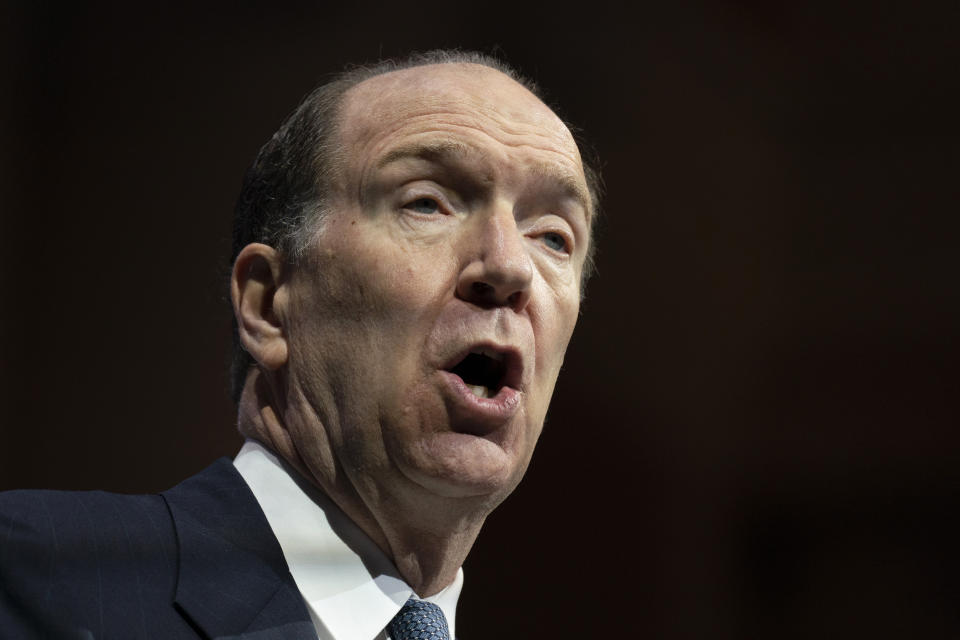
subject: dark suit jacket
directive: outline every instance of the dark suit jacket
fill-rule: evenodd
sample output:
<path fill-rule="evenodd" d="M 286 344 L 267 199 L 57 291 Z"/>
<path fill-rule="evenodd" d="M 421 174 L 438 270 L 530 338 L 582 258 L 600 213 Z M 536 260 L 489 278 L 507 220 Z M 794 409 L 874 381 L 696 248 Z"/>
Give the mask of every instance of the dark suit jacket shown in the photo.
<path fill-rule="evenodd" d="M 138 639 L 145 638 L 170 640 L 205 638 L 262 640 L 317 639 L 303 600 L 291 576 L 279 546 L 255 498 L 230 461 L 223 458 L 199 474 L 160 495 L 123 495 L 100 492 L 18 491 L 0 494 L 0 638 Z"/>

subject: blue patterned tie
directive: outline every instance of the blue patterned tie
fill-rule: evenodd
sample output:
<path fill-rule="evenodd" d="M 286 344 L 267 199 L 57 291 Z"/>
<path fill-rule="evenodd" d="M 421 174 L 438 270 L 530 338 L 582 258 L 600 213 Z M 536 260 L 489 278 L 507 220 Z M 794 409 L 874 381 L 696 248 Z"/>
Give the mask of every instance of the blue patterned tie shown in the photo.
<path fill-rule="evenodd" d="M 404 605 L 400 611 L 390 622 L 387 629 L 392 640 L 450 640 L 447 622 L 443 613 L 437 605 L 424 601 L 411 598 Z"/>

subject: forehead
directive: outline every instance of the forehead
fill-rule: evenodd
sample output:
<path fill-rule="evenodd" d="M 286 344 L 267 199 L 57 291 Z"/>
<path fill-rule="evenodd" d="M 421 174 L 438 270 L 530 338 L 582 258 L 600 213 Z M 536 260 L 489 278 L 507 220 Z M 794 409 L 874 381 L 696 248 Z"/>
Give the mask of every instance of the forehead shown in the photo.
<path fill-rule="evenodd" d="M 429 65 L 391 72 L 364 81 L 346 92 L 340 115 L 340 139 L 348 168 L 361 172 L 399 146 L 447 141 L 468 146 L 502 163 L 551 165 L 583 181 L 583 170 L 578 148 L 568 129 L 554 113 L 526 88 L 499 71 L 482 65 L 457 63 Z"/>

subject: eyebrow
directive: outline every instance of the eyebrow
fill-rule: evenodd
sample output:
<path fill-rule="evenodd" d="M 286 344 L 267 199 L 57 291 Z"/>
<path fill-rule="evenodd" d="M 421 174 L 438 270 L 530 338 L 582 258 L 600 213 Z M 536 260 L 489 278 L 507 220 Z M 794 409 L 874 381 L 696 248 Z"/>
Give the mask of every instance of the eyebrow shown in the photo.
<path fill-rule="evenodd" d="M 461 160 L 477 155 L 477 152 L 464 143 L 451 140 L 439 140 L 423 143 L 416 143 L 399 147 L 386 154 L 377 164 L 377 168 L 382 168 L 394 162 L 406 159 L 422 159 L 430 161 L 439 161 L 447 158 Z"/>
<path fill-rule="evenodd" d="M 392 150 L 377 162 L 376 167 L 380 169 L 392 163 L 408 159 L 418 159 L 438 163 L 449 161 L 465 162 L 483 156 L 483 154 L 467 144 L 453 140 L 436 140 L 402 146 Z M 592 198 L 576 176 L 551 163 L 539 162 L 533 167 L 532 172 L 537 178 L 549 180 L 557 184 L 565 195 L 577 201 L 584 211 L 588 228 L 592 225 L 593 212 Z"/>

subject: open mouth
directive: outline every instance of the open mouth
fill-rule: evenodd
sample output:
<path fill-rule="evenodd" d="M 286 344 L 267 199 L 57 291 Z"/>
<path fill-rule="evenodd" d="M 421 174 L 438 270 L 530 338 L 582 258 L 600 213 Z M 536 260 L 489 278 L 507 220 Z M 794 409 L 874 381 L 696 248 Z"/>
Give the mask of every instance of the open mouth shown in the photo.
<path fill-rule="evenodd" d="M 490 398 L 496 396 L 504 386 L 511 386 L 510 371 L 515 368 L 511 364 L 510 354 L 487 348 L 474 348 L 458 362 L 447 370 L 461 378 L 471 393 L 480 398 Z"/>

